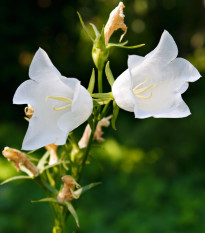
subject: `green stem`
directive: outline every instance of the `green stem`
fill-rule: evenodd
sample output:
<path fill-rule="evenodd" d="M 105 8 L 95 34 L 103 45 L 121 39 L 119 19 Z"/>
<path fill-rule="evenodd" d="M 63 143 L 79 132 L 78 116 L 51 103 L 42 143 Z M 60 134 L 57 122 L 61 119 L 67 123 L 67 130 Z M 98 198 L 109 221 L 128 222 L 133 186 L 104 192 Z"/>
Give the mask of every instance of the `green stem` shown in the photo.
<path fill-rule="evenodd" d="M 102 80 L 103 74 L 103 70 L 98 69 L 98 91 L 99 93 L 103 93 L 103 89 Z"/>

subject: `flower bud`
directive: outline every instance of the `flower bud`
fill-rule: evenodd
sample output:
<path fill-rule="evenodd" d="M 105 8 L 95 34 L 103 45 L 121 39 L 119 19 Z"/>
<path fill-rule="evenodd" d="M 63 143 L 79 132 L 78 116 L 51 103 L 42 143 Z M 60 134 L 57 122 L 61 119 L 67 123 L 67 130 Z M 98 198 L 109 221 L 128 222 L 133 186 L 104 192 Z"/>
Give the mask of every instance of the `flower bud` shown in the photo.
<path fill-rule="evenodd" d="M 110 120 L 112 116 L 108 116 L 110 117 L 106 117 L 102 119 L 102 120 L 98 122 L 94 135 L 93 140 L 95 140 L 99 142 L 103 142 L 105 140 L 102 137 L 103 134 L 102 127 L 109 127 L 110 123 L 110 121 L 108 120 Z M 80 148 L 83 148 L 87 146 L 88 144 L 89 139 L 91 134 L 91 129 L 89 123 L 86 127 L 82 137 L 79 142 L 78 144 Z"/>
<path fill-rule="evenodd" d="M 18 172 L 20 170 L 20 166 L 23 165 L 35 176 L 39 174 L 39 171 L 37 167 L 32 163 L 30 161 L 26 156 L 25 154 L 18 150 L 11 148 L 7 147 L 6 146 L 2 152 L 2 154 L 6 159 L 7 157 L 8 161 L 12 161 L 16 164 L 14 165 L 16 168 Z"/>
<path fill-rule="evenodd" d="M 31 105 L 27 104 L 29 105 L 25 108 L 25 114 L 29 119 L 33 116 L 34 110 Z"/>
<path fill-rule="evenodd" d="M 68 175 L 66 175 L 61 178 L 64 183 L 63 189 L 60 191 L 57 197 L 58 199 L 58 201 L 62 202 L 71 201 L 71 200 L 79 198 L 79 195 L 76 195 L 73 190 L 74 190 L 76 186 L 76 188 L 80 188 L 80 186 L 75 180 L 72 176 Z"/>
<path fill-rule="evenodd" d="M 54 164 L 58 162 L 57 150 L 58 146 L 53 143 L 51 144 L 50 144 L 46 146 L 45 147 L 45 148 L 47 151 L 50 150 L 50 154 L 49 165 L 50 165 Z"/>
<path fill-rule="evenodd" d="M 101 34 L 99 36 L 94 42 L 92 50 L 92 56 L 94 63 L 98 70 L 102 70 L 104 66 L 104 64 L 108 58 L 109 54 L 109 50 L 110 49 L 106 48 L 105 43 L 104 33 L 104 29 L 103 27 Z"/>
<path fill-rule="evenodd" d="M 127 31 L 127 27 L 124 22 L 124 19 L 125 15 L 123 13 L 123 8 L 125 7 L 123 3 L 124 2 L 120 2 L 118 6 L 111 12 L 108 20 L 104 30 L 105 40 L 105 44 L 107 45 L 109 41 L 110 38 L 114 32 L 115 31 L 119 29 L 121 29 L 125 32 L 121 35 L 120 41 L 122 40 Z"/>

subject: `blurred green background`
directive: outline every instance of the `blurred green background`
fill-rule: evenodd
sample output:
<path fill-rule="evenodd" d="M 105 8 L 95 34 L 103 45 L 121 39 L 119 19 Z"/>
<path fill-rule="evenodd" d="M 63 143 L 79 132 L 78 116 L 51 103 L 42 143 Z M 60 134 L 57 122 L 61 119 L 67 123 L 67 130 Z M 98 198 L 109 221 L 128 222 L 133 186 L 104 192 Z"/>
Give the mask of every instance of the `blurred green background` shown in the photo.
<path fill-rule="evenodd" d="M 79 200 L 79 207 L 77 211 L 79 215 L 81 228 L 78 232 L 87 233 L 122 233 L 126 232 L 147 233 L 200 233 L 205 232 L 205 160 L 204 156 L 205 108 L 205 83 L 202 77 L 197 83 L 191 84 L 187 92 L 182 96 L 191 109 L 192 115 L 183 119 L 151 119 L 140 120 L 134 119 L 134 114 L 126 112 L 121 110 L 117 123 L 118 130 L 106 129 L 104 135 L 105 141 L 101 148 L 94 148 L 93 153 L 96 163 L 92 162 L 87 166 L 81 185 L 101 180 L 103 184 L 90 191 Z M 54 64 L 64 76 L 79 78 L 83 85 L 87 86 L 93 65 L 91 57 L 91 42 L 81 27 L 76 12 L 80 12 L 91 32 L 91 28 L 88 23 L 92 22 L 100 29 L 107 21 L 110 11 L 118 4 L 117 0 L 29 0 L 0 0 L 0 23 L 1 37 L 0 68 L 1 96 L 0 149 L 3 150 L 4 146 L 20 149 L 27 125 L 24 119 L 24 106 L 12 105 L 12 97 L 17 87 L 28 78 L 28 70 L 32 57 L 39 47 L 45 49 Z M 122 73 L 127 67 L 127 54 L 138 54 L 144 56 L 156 46 L 164 29 L 168 30 L 174 38 L 179 48 L 179 56 L 187 59 L 194 64 L 203 76 L 205 72 L 205 0 L 126 0 L 125 5 L 125 22 L 129 28 L 124 40 L 129 40 L 130 45 L 146 43 L 145 47 L 134 50 L 113 49 L 110 56 L 111 68 L 115 77 Z M 45 196 L 38 186 L 28 181 L 17 181 L 0 187 L 0 233 L 36 232 L 43 233 L 51 232 L 53 221 L 50 210 L 47 204 L 31 204 L 30 200 L 36 200 Z M 0 161 L 0 181 L 17 174 L 12 164 L 1 156 Z M 69 232 L 76 230 L 74 220 L 69 218 Z M 112 42 L 117 42 L 121 33 L 117 31 L 111 39 Z M 78 133 L 79 138 L 85 125 L 83 125 Z"/>

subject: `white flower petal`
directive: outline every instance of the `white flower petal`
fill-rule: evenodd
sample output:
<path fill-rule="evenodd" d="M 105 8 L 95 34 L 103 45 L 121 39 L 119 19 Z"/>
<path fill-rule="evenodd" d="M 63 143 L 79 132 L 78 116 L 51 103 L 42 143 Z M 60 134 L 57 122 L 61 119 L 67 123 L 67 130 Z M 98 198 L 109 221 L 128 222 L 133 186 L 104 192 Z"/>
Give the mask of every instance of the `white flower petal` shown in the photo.
<path fill-rule="evenodd" d="M 116 100 L 116 103 L 123 109 L 134 112 L 136 118 L 159 117 L 179 118 L 190 115 L 190 111 L 180 95 L 185 92 L 189 86 L 188 82 L 193 82 L 200 78 L 200 75 L 196 68 L 190 63 L 184 59 L 180 58 L 176 58 L 178 52 L 177 47 L 171 35 L 165 30 L 157 47 L 153 51 L 143 58 L 138 56 L 130 56 L 128 60 L 128 65 L 130 73 L 129 78 L 125 79 L 123 72 L 117 79 L 114 84 L 114 91 L 113 95 Z M 131 106 L 130 108 L 126 106 Z"/>
<path fill-rule="evenodd" d="M 92 113 L 93 105 L 92 99 L 89 93 L 83 86 L 79 85 L 80 86 L 76 86 L 75 92 L 72 105 L 72 110 L 71 112 L 67 112 L 60 117 L 58 121 L 58 125 L 61 130 L 63 131 L 67 131 L 69 132 L 76 128 L 87 120 L 91 114 Z"/>
<path fill-rule="evenodd" d="M 29 122 L 29 126 L 23 142 L 22 150 L 33 150 L 49 144 L 54 143 L 57 145 L 61 145 L 65 144 L 69 132 L 77 127 L 85 121 L 86 121 L 91 114 L 93 106 L 92 99 L 89 93 L 85 88 L 81 86 L 79 80 L 72 78 L 68 78 L 61 76 L 57 69 L 53 65 L 46 53 L 41 49 L 39 49 L 34 57 L 30 67 L 29 73 L 32 80 L 25 81 L 17 90 L 14 96 L 13 102 L 17 104 L 30 104 L 34 110 L 33 115 Z"/>
<path fill-rule="evenodd" d="M 26 135 L 25 135 L 22 147 L 23 150 L 31 150 L 43 147 L 43 146 L 48 145 L 52 143 L 54 143 L 57 145 L 61 145 L 65 144 L 67 136 L 67 132 L 62 132 L 59 128 L 50 121 L 46 121 L 42 119 L 36 117 L 32 117 L 29 122 L 29 126 Z"/>
<path fill-rule="evenodd" d="M 29 69 L 29 76 L 30 78 L 39 82 L 40 82 L 47 80 L 56 79 L 61 76 L 60 72 L 58 71 L 52 63 L 46 52 L 42 49 L 40 47 L 34 56 Z"/>
<path fill-rule="evenodd" d="M 123 109 L 127 111 L 133 112 L 134 110 L 134 103 L 133 95 L 131 89 L 131 80 L 129 71 L 128 69 L 122 73 L 115 81 L 112 87 L 112 92 L 115 100 L 118 106 Z"/>
<path fill-rule="evenodd" d="M 172 61 L 169 65 L 169 69 L 174 71 L 175 76 L 181 81 L 184 82 L 193 82 L 199 79 L 201 76 L 197 69 L 188 61 L 182 58 L 176 58 L 176 59 Z"/>
<path fill-rule="evenodd" d="M 160 65 L 166 64 L 173 60 L 177 57 L 178 53 L 178 49 L 176 44 L 172 36 L 165 30 L 162 35 L 159 43 L 155 49 L 151 52 L 145 56 L 145 58 L 150 59 L 154 62 L 161 63 L 163 63 Z"/>
<path fill-rule="evenodd" d="M 37 86 L 37 82 L 36 82 L 32 80 L 28 80 L 24 82 L 17 88 L 17 89 L 14 95 L 13 99 L 13 103 L 16 104 L 25 104 L 29 103 L 32 104 L 34 102 L 33 99 L 35 96 L 35 90 Z"/>

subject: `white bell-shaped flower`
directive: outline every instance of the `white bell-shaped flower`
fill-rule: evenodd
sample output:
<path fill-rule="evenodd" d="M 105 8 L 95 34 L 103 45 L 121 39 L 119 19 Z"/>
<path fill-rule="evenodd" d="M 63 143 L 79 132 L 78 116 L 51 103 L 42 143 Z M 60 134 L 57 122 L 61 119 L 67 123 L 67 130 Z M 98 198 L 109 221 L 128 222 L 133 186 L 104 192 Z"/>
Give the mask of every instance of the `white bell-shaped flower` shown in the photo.
<path fill-rule="evenodd" d="M 80 81 L 74 78 L 67 78 L 62 76 L 52 63 L 44 50 L 39 48 L 34 57 L 30 66 L 29 73 L 30 80 L 23 82 L 17 89 L 13 99 L 13 104 L 30 104 L 34 110 L 34 113 L 29 122 L 29 126 L 23 142 L 22 149 L 27 150 L 32 150 L 54 143 L 57 145 L 61 145 L 65 144 L 67 138 L 70 131 L 71 131 L 86 121 L 91 114 L 93 106 L 92 99 L 89 93 L 80 83 Z"/>
<path fill-rule="evenodd" d="M 188 89 L 188 82 L 193 82 L 199 79 L 201 76 L 196 68 L 188 61 L 182 58 L 176 58 L 178 53 L 177 45 L 171 35 L 166 31 L 164 31 L 157 47 L 151 52 L 144 57 L 133 55 L 129 56 L 128 61 L 128 69 L 123 72 L 115 81 L 112 88 L 113 95 L 118 106 L 127 111 L 134 112 L 136 118 L 146 118 L 152 116 L 158 118 L 180 118 L 190 115 L 190 110 L 180 95 Z"/>

